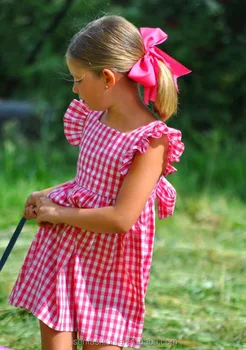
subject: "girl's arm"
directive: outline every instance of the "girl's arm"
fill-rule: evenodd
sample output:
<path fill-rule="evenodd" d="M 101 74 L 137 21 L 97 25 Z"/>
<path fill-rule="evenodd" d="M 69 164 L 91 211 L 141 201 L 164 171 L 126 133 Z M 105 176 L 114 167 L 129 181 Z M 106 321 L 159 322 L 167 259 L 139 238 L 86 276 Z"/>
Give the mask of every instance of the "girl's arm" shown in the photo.
<path fill-rule="evenodd" d="M 116 202 L 114 206 L 88 209 L 84 208 L 78 208 L 64 207 L 56 204 L 47 198 L 41 198 L 40 202 L 37 209 L 37 223 L 40 224 L 43 222 L 58 223 L 62 223 L 95 232 L 108 233 L 121 233 L 129 231 L 140 215 L 150 195 L 166 166 L 167 161 L 168 143 L 167 135 L 163 135 L 162 137 L 157 139 L 153 138 L 149 139 L 150 143 L 147 151 L 143 154 L 136 152 L 130 168 L 118 194 Z"/>

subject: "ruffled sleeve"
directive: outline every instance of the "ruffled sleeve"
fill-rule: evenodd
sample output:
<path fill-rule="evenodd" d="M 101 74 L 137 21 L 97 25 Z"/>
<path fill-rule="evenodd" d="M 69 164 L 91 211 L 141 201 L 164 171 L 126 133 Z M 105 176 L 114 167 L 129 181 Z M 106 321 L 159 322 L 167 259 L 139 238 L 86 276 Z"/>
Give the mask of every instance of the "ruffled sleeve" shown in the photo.
<path fill-rule="evenodd" d="M 142 153 L 142 154 L 146 152 L 149 145 L 149 137 L 160 138 L 164 134 L 168 136 L 169 143 L 167 165 L 165 171 L 159 180 L 155 188 L 155 193 L 158 199 L 158 215 L 159 219 L 163 219 L 173 214 L 175 206 L 176 200 L 176 191 L 172 185 L 168 182 L 165 176 L 169 175 L 178 170 L 171 164 L 174 162 L 179 162 L 182 154 L 184 150 L 184 145 L 181 140 L 182 136 L 181 131 L 173 128 L 168 127 L 163 121 L 157 122 L 154 126 L 145 128 L 146 129 L 137 140 L 135 144 L 127 151 L 123 159 L 119 170 L 122 176 L 126 175 L 131 165 L 135 152 L 138 151 Z"/>
<path fill-rule="evenodd" d="M 90 111 L 88 107 L 80 100 L 78 100 L 74 99 L 70 104 L 65 113 L 64 116 L 63 120 L 64 124 L 64 132 L 65 136 L 68 141 L 68 142 L 74 146 L 76 146 L 80 145 L 82 137 L 84 125 L 87 117 Z"/>

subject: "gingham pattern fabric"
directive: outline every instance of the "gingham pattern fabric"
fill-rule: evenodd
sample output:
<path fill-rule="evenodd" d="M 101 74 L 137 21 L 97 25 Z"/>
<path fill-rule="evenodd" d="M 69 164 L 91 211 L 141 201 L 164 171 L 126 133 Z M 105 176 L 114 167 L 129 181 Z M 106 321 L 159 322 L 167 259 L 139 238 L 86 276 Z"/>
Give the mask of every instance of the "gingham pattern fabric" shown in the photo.
<path fill-rule="evenodd" d="M 85 341 L 101 342 L 126 347 L 140 348 L 145 314 L 145 297 L 149 279 L 154 242 L 155 224 L 155 198 L 158 198 L 158 214 L 161 219 L 173 214 L 176 196 L 175 190 L 165 177 L 176 170 L 172 165 L 173 161 L 178 161 L 184 149 L 180 131 L 168 127 L 162 121 L 156 120 L 129 133 L 122 133 L 100 122 L 102 112 L 90 111 L 81 101 L 73 100 L 64 115 L 64 128 L 66 137 L 71 144 L 80 146 L 76 177 L 50 192 L 48 196 L 57 204 L 74 207 L 95 208 L 114 205 L 118 192 L 129 169 L 136 150 L 143 153 L 147 150 L 150 137 L 158 138 L 164 134 L 168 135 L 169 145 L 168 164 L 164 175 L 159 179 L 137 221 L 127 233 L 118 234 L 93 232 L 61 224 L 38 229 L 28 251 L 18 277 L 7 301 L 14 306 L 27 309 L 51 328 L 61 331 L 78 331 L 79 338 Z"/>

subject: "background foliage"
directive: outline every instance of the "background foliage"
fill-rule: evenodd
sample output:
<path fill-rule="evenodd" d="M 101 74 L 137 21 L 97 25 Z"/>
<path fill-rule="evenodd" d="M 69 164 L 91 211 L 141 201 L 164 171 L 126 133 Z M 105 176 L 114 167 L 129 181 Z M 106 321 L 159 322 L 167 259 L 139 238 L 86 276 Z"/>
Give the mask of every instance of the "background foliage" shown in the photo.
<path fill-rule="evenodd" d="M 246 79 L 246 67 L 245 63 L 246 45 L 246 35 L 245 16 L 246 4 L 244 0 L 151 0 L 112 0 L 107 2 L 100 0 L 85 1 L 67 0 L 58 0 L 38 2 L 34 0 L 25 1 L 5 0 L 1 2 L 1 24 L 0 37 L 2 53 L 0 60 L 0 97 L 5 98 L 11 98 L 15 97 L 33 100 L 37 103 L 41 101 L 49 102 L 60 117 L 72 96 L 69 84 L 62 79 L 62 73 L 67 72 L 64 62 L 64 55 L 69 41 L 74 33 L 89 21 L 104 13 L 114 13 L 123 15 L 137 26 L 159 26 L 169 35 L 169 39 L 160 47 L 194 71 L 191 75 L 180 79 L 180 113 L 175 120 L 175 124 L 190 135 L 195 130 L 203 132 L 212 128 L 218 128 L 238 140 L 242 140 L 246 129 L 245 107 Z"/>

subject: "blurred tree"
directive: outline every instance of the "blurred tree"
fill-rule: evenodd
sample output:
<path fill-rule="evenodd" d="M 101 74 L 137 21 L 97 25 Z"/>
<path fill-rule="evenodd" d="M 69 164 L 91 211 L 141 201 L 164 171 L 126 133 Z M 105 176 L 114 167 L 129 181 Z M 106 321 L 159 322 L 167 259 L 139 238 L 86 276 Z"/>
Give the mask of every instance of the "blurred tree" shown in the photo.
<path fill-rule="evenodd" d="M 51 105 L 54 109 L 56 115 L 59 119 L 70 101 L 76 96 L 72 93 L 72 83 L 66 81 L 66 73 L 68 73 L 64 58 L 67 46 L 72 36 L 82 27 L 88 22 L 109 9 L 109 4 L 99 0 L 82 1 L 74 0 L 56 0 L 40 2 L 33 0 L 26 0 L 22 1 L 12 0 L 3 0 L 0 6 L 0 38 L 2 53 L 0 57 L 0 73 L 1 77 L 0 88 L 0 98 L 8 98 L 29 100 L 41 106 L 45 104 Z M 53 137 L 63 138 L 62 123 L 55 123 Z"/>
<path fill-rule="evenodd" d="M 219 128 L 233 134 L 235 138 L 243 138 L 246 130 L 245 105 L 246 81 L 246 67 L 244 62 L 246 37 L 245 16 L 246 4 L 245 0 L 164 0 L 123 0 L 112 0 L 108 2 L 101 0 L 80 1 L 76 0 L 59 0 L 45 1 L 41 3 L 34 0 L 25 0 L 21 2 L 16 0 L 2 0 L 0 7 L 0 38 L 2 53 L 0 57 L 0 97 L 26 99 L 32 100 L 36 103 L 48 102 L 54 108 L 58 119 L 62 115 L 70 100 L 75 97 L 71 90 L 72 84 L 67 82 L 64 78 L 64 74 L 67 70 L 64 60 L 64 56 L 68 44 L 73 34 L 90 21 L 106 12 L 121 14 L 138 26 L 160 27 L 169 35 L 169 39 L 161 45 L 162 49 L 192 70 L 192 74 L 179 79 L 180 95 L 180 116 L 173 118 L 169 121 L 179 127 L 192 137 L 191 130 L 195 128 L 200 131 L 205 131 L 212 128 Z M 62 123 L 56 123 L 54 130 L 59 126 L 58 135 L 63 138 Z"/>

